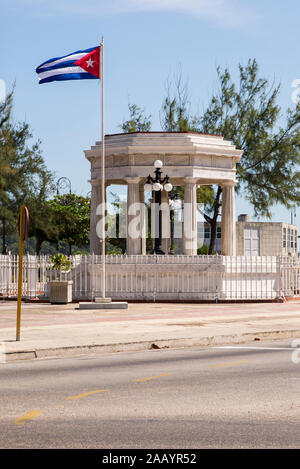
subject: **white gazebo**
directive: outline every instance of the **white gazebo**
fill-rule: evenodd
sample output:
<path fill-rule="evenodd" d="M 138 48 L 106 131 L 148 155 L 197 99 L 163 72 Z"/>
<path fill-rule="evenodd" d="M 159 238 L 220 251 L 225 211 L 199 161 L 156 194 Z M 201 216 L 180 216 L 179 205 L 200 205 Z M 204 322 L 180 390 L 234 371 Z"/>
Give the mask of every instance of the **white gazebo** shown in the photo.
<path fill-rule="evenodd" d="M 218 135 L 208 135 L 195 132 L 135 132 L 137 133 L 105 135 L 105 178 L 106 186 L 113 184 L 128 186 L 127 199 L 127 214 L 128 222 L 132 217 L 131 206 L 137 202 L 144 203 L 144 186 L 148 175 L 153 173 L 153 165 L 156 160 L 162 160 L 164 173 L 168 175 L 173 186 L 184 186 L 184 207 L 188 207 L 184 212 L 183 225 L 183 255 L 197 255 L 197 213 L 196 190 L 197 186 L 214 184 L 222 186 L 222 255 L 232 256 L 236 255 L 235 210 L 236 164 L 240 161 L 242 151 L 237 149 L 231 142 Z M 101 142 L 96 142 L 96 145 L 85 151 L 85 155 L 91 164 L 91 178 L 90 182 L 92 187 L 90 237 L 91 253 L 101 254 L 101 247 L 96 230 L 101 214 L 97 207 L 102 203 L 101 196 L 101 159 L 102 151 Z M 127 254 L 132 255 L 146 254 L 145 230 L 141 222 L 139 237 L 132 237 L 128 230 L 127 236 Z M 162 202 L 168 202 L 168 192 L 162 191 Z"/>

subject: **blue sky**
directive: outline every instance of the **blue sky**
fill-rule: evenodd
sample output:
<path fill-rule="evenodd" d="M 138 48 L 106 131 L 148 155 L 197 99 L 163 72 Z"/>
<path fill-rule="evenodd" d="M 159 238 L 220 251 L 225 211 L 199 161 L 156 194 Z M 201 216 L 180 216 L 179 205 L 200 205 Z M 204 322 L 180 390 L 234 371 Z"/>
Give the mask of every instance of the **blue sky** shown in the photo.
<path fill-rule="evenodd" d="M 188 81 L 193 112 L 203 108 L 216 86 L 216 69 L 217 65 L 228 66 L 234 73 L 239 62 L 245 64 L 249 58 L 257 58 L 262 76 L 282 83 L 280 102 L 284 110 L 294 105 L 291 97 L 293 92 L 292 82 L 300 78 L 300 59 L 299 54 L 300 32 L 299 26 L 300 6 L 298 0 L 287 0 L 283 3 L 272 0 L 170 0 L 23 0 L 0 0 L 0 80 L 5 80 L 8 90 L 16 80 L 15 107 L 15 120 L 27 120 L 31 126 L 35 137 L 41 139 L 43 154 L 48 167 L 56 172 L 57 177 L 67 176 L 71 179 L 73 190 L 84 195 L 89 191 L 89 165 L 82 152 L 100 139 L 101 127 L 101 106 L 100 85 L 98 80 L 74 81 L 39 85 L 34 69 L 45 60 L 99 44 L 103 35 L 105 39 L 105 72 L 106 106 L 105 133 L 115 133 L 120 131 L 119 126 L 128 116 L 128 101 L 145 107 L 146 113 L 152 116 L 152 130 L 160 130 L 159 113 L 165 92 L 166 79 L 173 77 L 181 66 L 184 78 Z M 273 221 L 290 221 L 290 212 L 282 207 L 275 207 Z M 239 196 L 237 200 L 237 213 L 248 213 L 253 218 L 252 207 Z"/>

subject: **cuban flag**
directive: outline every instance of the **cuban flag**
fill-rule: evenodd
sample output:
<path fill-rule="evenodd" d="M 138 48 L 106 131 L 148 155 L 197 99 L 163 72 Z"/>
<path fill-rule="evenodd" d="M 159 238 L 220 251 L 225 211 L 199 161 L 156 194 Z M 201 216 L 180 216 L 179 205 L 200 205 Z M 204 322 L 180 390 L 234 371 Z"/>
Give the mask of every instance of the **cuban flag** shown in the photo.
<path fill-rule="evenodd" d="M 35 69 L 39 78 L 39 84 L 55 81 L 86 79 L 100 79 L 100 46 L 92 48 L 74 52 L 65 56 L 51 59 L 43 63 Z"/>

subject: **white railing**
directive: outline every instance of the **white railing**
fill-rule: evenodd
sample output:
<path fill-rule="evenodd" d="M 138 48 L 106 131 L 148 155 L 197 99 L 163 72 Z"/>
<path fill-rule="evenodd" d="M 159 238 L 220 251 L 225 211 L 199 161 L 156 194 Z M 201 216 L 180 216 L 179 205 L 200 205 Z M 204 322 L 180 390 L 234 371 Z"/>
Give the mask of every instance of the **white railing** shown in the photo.
<path fill-rule="evenodd" d="M 168 256 L 107 256 L 106 268 L 107 276 L 106 280 L 107 296 L 120 299 L 145 300 L 153 301 L 158 300 L 194 300 L 200 299 L 215 300 L 221 291 L 223 266 L 221 256 L 186 256 L 182 255 Z M 90 287 L 91 297 L 101 295 L 100 287 L 101 283 L 101 256 L 93 256 L 90 268 Z"/>
<path fill-rule="evenodd" d="M 225 299 L 271 299 L 282 296 L 281 289 L 281 277 L 280 258 L 275 256 L 239 256 L 233 257 L 225 256 L 223 260 L 225 267 L 225 271 L 223 279 L 223 286 L 222 297 Z"/>
<path fill-rule="evenodd" d="M 298 258 L 275 256 L 244 257 L 212 256 L 186 256 L 182 255 L 166 256 L 118 256 L 106 255 L 106 295 L 118 299 L 157 301 L 162 300 L 206 300 L 273 299 L 279 297 L 300 297 L 300 262 Z M 78 300 L 83 299 L 91 299 L 101 295 L 101 256 L 71 256 L 72 270 L 66 273 L 60 273 L 52 269 L 49 256 L 32 256 L 26 255 L 23 262 L 23 277 L 22 292 L 24 297 L 49 297 L 49 280 L 73 280 L 73 298 Z M 0 258 L 0 294 L 4 297 L 15 297 L 17 293 L 18 263 L 18 256 L 2 256 Z"/>
<path fill-rule="evenodd" d="M 281 283 L 282 295 L 288 297 L 300 297 L 300 260 L 299 258 L 296 260 L 290 257 L 281 257 L 280 259 Z"/>

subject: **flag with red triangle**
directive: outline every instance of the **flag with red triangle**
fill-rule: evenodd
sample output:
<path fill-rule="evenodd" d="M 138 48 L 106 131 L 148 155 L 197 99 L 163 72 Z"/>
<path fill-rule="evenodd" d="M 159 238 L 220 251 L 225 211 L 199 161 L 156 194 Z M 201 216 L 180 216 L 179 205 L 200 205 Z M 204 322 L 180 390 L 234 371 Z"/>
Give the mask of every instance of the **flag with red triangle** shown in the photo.
<path fill-rule="evenodd" d="M 73 80 L 80 79 L 100 79 L 100 46 L 88 49 L 77 51 L 67 55 L 47 60 L 38 67 L 36 69 L 39 79 L 40 84 L 53 81 Z"/>

